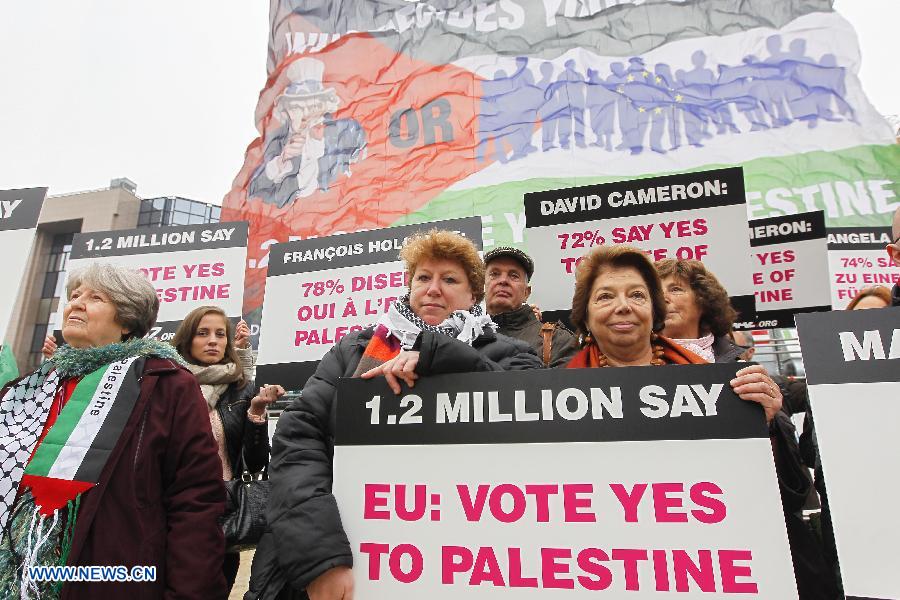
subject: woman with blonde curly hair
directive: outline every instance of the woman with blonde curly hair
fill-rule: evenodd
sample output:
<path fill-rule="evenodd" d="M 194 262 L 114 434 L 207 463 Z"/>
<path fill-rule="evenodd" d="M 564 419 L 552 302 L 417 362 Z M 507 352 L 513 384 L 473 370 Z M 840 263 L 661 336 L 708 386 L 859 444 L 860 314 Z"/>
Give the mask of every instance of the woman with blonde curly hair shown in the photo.
<path fill-rule="evenodd" d="M 336 600 L 352 597 L 352 551 L 340 519 L 332 489 L 333 423 L 337 380 L 342 377 L 373 378 L 383 376 L 394 392 L 400 394 L 402 381 L 412 388 L 418 378 L 438 374 L 542 368 L 542 361 L 526 343 L 496 333 L 496 326 L 478 305 L 484 294 L 484 265 L 474 244 L 456 233 L 434 230 L 408 238 L 399 254 L 406 264 L 409 292 L 393 304 L 374 326 L 345 336 L 326 354 L 305 386 L 301 397 L 282 412 L 273 442 L 273 454 L 270 466 L 271 489 L 268 512 L 271 535 L 266 534 L 257 548 L 250 585 L 253 597 L 295 598 L 304 590 L 311 600 Z"/>
<path fill-rule="evenodd" d="M 746 349 L 734 343 L 728 335 L 737 316 L 737 312 L 731 306 L 728 293 L 715 276 L 701 261 L 692 260 L 665 259 L 654 263 L 662 283 L 666 306 L 664 334 L 682 346 L 699 355 L 709 362 L 735 362 Z"/>

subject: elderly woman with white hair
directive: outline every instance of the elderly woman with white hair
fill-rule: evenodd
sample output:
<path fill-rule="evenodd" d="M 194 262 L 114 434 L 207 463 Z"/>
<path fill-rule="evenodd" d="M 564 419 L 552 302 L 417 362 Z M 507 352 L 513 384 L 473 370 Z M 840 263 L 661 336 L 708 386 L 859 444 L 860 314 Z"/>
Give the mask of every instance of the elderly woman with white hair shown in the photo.
<path fill-rule="evenodd" d="M 114 266 L 96 264 L 70 274 L 61 330 L 67 343 L 33 373 L 9 383 L 0 394 L 0 597 L 80 599 L 101 598 L 169 598 L 214 599 L 226 596 L 222 573 L 223 535 L 217 520 L 225 508 L 222 469 L 203 397 L 195 380 L 171 345 L 143 338 L 156 321 L 159 302 L 153 286 L 138 272 Z M 58 566 L 120 566 L 112 581 L 41 581 L 34 568 Z"/>

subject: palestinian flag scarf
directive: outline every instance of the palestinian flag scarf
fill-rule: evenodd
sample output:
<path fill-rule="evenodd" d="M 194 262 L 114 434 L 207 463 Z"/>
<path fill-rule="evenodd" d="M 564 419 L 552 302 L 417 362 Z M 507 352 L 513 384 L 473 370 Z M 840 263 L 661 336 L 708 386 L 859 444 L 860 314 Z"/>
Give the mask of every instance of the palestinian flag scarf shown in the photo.
<path fill-rule="evenodd" d="M 35 449 L 21 479 L 19 493 L 10 519 L 8 533 L 9 553 L 4 551 L 0 557 L 0 589 L 6 596 L 13 592 L 21 599 L 57 597 L 62 585 L 29 579 L 29 567 L 66 564 L 74 534 L 81 495 L 98 483 L 107 460 L 118 442 L 140 394 L 139 374 L 143 371 L 144 358 L 133 356 L 103 366 L 83 376 L 53 423 Z"/>
<path fill-rule="evenodd" d="M 48 517 L 97 483 L 108 458 L 119 439 L 137 401 L 140 391 L 137 369 L 138 357 L 131 357 L 100 368 L 84 376 L 78 384 L 54 423 L 38 446 L 26 468 L 20 485 L 30 487 L 37 511 Z"/>
<path fill-rule="evenodd" d="M 184 363 L 171 345 L 154 340 L 134 339 L 97 348 L 62 347 L 36 371 L 10 386 L 0 400 L 0 525 L 3 537 L 0 546 L 0 598 L 57 598 L 62 582 L 40 582 L 28 579 L 28 566 L 65 565 L 74 533 L 81 495 L 96 484 L 132 413 L 140 392 L 139 376 L 143 373 L 145 358 L 153 356 Z M 40 439 L 41 432 L 48 419 L 56 395 L 62 393 L 63 384 L 80 377 L 65 405 Z"/>

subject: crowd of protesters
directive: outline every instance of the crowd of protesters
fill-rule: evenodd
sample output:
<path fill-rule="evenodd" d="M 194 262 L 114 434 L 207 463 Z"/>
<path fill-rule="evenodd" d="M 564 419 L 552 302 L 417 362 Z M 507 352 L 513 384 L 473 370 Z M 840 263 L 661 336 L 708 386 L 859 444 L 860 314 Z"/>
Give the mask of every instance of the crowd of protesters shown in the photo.
<path fill-rule="evenodd" d="M 511 247 L 496 248 L 481 257 L 472 242 L 452 232 L 434 231 L 409 238 L 401 250 L 410 288 L 372 326 L 344 337 L 325 355 L 297 398 L 281 413 L 270 454 L 266 409 L 286 391 L 277 385 L 255 386 L 248 326 L 242 321 L 234 326 L 219 307 L 200 307 L 185 317 L 171 345 L 144 337 L 154 324 L 159 306 L 155 290 L 137 271 L 97 263 L 70 275 L 62 324 L 63 346 L 49 337 L 43 349 L 47 360 L 35 371 L 7 384 L 1 392 L 0 416 L 6 436 L 0 449 L 0 598 L 174 598 L 225 599 L 234 582 L 239 559 L 235 548 L 226 548 L 221 522 L 226 509 L 225 482 L 267 469 L 269 477 L 268 525 L 258 544 L 246 599 L 353 599 L 353 556 L 332 491 L 336 383 L 341 377 L 384 378 L 395 393 L 423 378 L 439 374 L 562 368 L 596 368 L 750 361 L 754 351 L 752 337 L 732 330 L 736 316 L 723 285 L 701 262 L 686 260 L 651 262 L 643 251 L 629 246 L 601 246 L 590 251 L 577 266 L 569 329 L 562 322 L 542 323 L 539 308 L 528 304 L 535 264 L 526 253 Z M 730 383 L 738 398 L 761 405 L 769 430 L 799 594 L 803 600 L 840 598 L 840 584 L 812 419 L 803 383 L 748 363 Z M 30 577 L 30 566 L 144 565 L 157 568 L 154 582 L 42 582 Z M 900 305 L 900 289 L 864 289 L 848 308 L 859 309 Z M 823 537 L 817 537 L 801 515 L 814 484 L 823 503 Z M 98 397 L 112 404 L 100 421 L 77 418 Z M 900 211 L 896 212 L 888 254 L 900 267 Z M 807 415 L 799 445 L 790 414 Z"/>

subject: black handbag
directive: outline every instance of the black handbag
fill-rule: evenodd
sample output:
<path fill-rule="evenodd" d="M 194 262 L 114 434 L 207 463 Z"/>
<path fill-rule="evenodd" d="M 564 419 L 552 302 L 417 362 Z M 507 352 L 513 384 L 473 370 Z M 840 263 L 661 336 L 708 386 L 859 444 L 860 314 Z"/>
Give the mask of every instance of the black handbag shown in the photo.
<path fill-rule="evenodd" d="M 245 470 L 242 456 L 240 477 L 225 482 L 227 496 L 226 501 L 226 511 L 221 520 L 224 531 L 226 550 L 241 550 L 254 547 L 259 541 L 266 527 L 265 513 L 269 494 L 269 483 L 266 469 L 256 473 L 251 473 Z"/>

